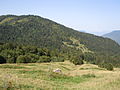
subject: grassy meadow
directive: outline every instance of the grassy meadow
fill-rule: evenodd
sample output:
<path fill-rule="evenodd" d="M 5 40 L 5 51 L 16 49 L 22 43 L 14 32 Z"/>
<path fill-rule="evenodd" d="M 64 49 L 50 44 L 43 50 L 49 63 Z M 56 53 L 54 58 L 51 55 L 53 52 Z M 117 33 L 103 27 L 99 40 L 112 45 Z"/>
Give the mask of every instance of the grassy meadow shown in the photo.
<path fill-rule="evenodd" d="M 38 63 L 20 64 L 1 64 L 0 67 L 0 90 L 120 90 L 120 68 L 114 68 L 114 71 L 109 71 L 105 69 L 101 68 L 100 69 L 97 65 L 87 64 L 79 65 L 75 66 L 75 65 L 67 61 L 63 62 L 59 62 L 43 63 Z M 55 73 L 52 71 L 58 68 L 62 70 L 62 72 L 60 73 Z"/>

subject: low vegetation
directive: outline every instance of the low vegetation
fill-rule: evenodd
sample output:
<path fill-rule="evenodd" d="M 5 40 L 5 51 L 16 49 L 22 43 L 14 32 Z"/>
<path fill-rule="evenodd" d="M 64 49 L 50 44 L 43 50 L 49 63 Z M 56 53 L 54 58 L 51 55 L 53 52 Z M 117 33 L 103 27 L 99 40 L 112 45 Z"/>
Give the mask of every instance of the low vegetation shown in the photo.
<path fill-rule="evenodd" d="M 98 65 L 98 66 L 102 68 L 106 68 L 108 70 L 112 71 L 114 69 L 112 64 L 108 63 L 102 63 Z"/>
<path fill-rule="evenodd" d="M 76 66 L 68 61 L 64 61 L 66 62 L 60 62 L 42 63 L 37 63 L 19 64 L 1 64 L 0 67 L 0 74 L 1 72 L 0 79 L 0 90 L 40 90 L 72 90 L 76 89 L 85 90 L 119 90 L 120 84 L 120 79 L 119 74 L 120 76 L 120 70 L 119 68 L 115 68 L 114 71 L 110 71 L 99 67 L 96 65 L 90 64 L 86 64 L 78 65 Z M 60 73 L 54 72 L 52 71 L 58 68 L 62 71 Z"/>

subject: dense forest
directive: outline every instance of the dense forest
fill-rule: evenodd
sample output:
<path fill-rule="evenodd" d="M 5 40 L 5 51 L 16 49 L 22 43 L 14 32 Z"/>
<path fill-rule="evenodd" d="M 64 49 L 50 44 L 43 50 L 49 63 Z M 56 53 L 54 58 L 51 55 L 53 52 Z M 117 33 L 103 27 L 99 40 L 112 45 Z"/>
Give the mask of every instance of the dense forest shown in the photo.
<path fill-rule="evenodd" d="M 114 41 L 110 39 L 101 37 L 86 33 L 80 32 L 64 26 L 48 19 L 43 18 L 39 16 L 29 15 L 16 16 L 14 15 L 2 15 L 4 16 L 0 16 L 0 43 L 1 41 L 0 50 L 0 56 L 5 62 L 12 63 L 19 63 L 26 62 L 24 63 L 31 62 L 43 62 L 60 61 L 69 60 L 75 64 L 79 64 L 84 63 L 81 61 L 84 61 L 95 64 L 107 63 L 111 63 L 115 66 L 119 66 L 120 64 L 120 56 L 119 50 L 120 52 L 120 46 Z"/>

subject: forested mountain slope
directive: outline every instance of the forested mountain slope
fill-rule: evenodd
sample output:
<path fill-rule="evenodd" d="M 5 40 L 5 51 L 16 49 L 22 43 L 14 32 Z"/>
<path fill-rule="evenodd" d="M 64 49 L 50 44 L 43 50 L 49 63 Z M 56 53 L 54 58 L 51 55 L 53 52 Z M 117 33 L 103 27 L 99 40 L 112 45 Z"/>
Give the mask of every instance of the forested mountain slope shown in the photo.
<path fill-rule="evenodd" d="M 120 46 L 115 42 L 110 39 L 105 38 L 96 36 L 91 34 L 80 32 L 64 26 L 48 19 L 43 18 L 39 16 L 29 15 L 16 16 L 14 15 L 2 15 L 4 16 L 0 16 L 0 42 L 5 43 L 16 43 L 22 45 L 34 45 L 40 47 L 46 47 L 52 49 L 56 49 L 56 48 L 60 50 L 67 48 L 67 47 L 80 48 L 83 50 L 85 47 L 87 51 L 88 50 L 95 52 L 111 54 L 115 54 L 119 52 L 120 48 Z"/>

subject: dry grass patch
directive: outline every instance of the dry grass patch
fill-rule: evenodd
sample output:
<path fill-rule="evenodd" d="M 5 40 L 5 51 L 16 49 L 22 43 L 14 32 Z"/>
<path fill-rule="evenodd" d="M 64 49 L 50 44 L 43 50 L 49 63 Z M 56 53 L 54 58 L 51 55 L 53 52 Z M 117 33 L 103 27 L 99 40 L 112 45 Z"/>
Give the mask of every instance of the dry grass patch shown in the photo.
<path fill-rule="evenodd" d="M 20 64 L 4 64 L 0 65 L 0 89 L 3 90 L 4 90 L 3 85 L 4 87 L 4 82 L 9 86 L 3 78 L 7 78 L 8 76 L 6 75 L 11 75 L 12 83 L 12 87 L 14 87 L 14 89 L 17 88 L 17 90 L 56 90 L 77 90 L 75 89 L 82 90 L 119 90 L 120 86 L 120 70 L 119 68 L 115 68 L 114 71 L 108 71 L 104 69 L 100 68 L 96 65 L 89 64 L 79 65 L 76 66 L 71 63 L 67 61 L 63 62 L 58 62 L 48 63 L 44 63 L 38 64 L 40 63 Z M 57 68 L 59 68 L 63 71 L 62 72 L 61 74 L 54 73 L 51 71 Z M 8 80 L 7 82 L 11 79 L 6 79 Z"/>

